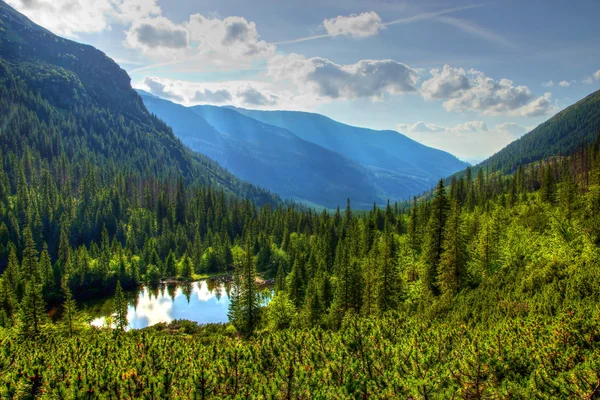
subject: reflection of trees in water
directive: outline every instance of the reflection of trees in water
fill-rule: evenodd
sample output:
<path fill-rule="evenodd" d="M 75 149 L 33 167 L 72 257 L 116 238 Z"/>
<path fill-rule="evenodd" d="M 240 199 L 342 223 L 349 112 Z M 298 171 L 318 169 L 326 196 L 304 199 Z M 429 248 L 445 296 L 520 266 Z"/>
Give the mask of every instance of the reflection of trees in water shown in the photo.
<path fill-rule="evenodd" d="M 223 285 L 228 298 L 232 297 L 231 296 L 231 281 L 225 281 L 224 285 Z"/>
<path fill-rule="evenodd" d="M 151 300 L 153 297 L 158 299 L 159 291 L 164 290 L 160 285 L 156 285 L 158 286 L 151 286 L 147 287 L 149 299 Z"/>
<path fill-rule="evenodd" d="M 137 310 L 137 307 L 139 303 L 140 293 L 143 291 L 139 289 L 138 289 L 133 292 L 133 297 L 132 295 L 129 299 L 129 303 L 133 306 L 134 310 Z"/>
<path fill-rule="evenodd" d="M 190 300 L 194 285 L 199 283 L 186 282 L 182 282 L 180 285 L 183 293 L 185 295 L 188 305 L 190 302 Z"/>
<path fill-rule="evenodd" d="M 223 283 L 216 279 L 209 279 L 205 281 L 209 292 L 215 295 L 215 296 L 218 301 L 221 299 L 222 293 Z"/>
<path fill-rule="evenodd" d="M 172 301 L 175 301 L 176 293 L 176 292 L 178 285 L 175 283 L 169 283 L 166 285 L 168 294 Z"/>

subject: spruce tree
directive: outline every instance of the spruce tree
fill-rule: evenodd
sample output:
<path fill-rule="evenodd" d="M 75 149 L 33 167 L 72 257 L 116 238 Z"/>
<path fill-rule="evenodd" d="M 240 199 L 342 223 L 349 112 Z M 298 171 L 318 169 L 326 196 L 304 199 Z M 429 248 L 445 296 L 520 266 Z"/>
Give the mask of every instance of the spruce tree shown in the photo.
<path fill-rule="evenodd" d="M 379 313 L 384 313 L 397 307 L 400 292 L 399 278 L 392 252 L 392 241 L 393 239 L 391 235 L 385 235 L 379 239 L 376 244 L 378 257 L 376 259 L 377 266 L 376 273 L 375 295 L 376 301 L 376 306 Z"/>
<path fill-rule="evenodd" d="M 30 279 L 25 286 L 25 290 L 21 304 L 21 311 L 20 320 L 22 328 L 22 332 L 28 335 L 35 335 L 39 334 L 42 328 L 48 321 L 48 317 L 46 313 L 46 304 L 43 298 L 42 289 L 42 285 Z"/>
<path fill-rule="evenodd" d="M 457 202 L 453 202 L 444 235 L 443 252 L 441 257 L 438 278 L 438 285 L 442 294 L 450 297 L 456 294 L 464 284 L 466 280 L 466 271 L 467 253 L 465 236 L 463 232 L 462 220 L 460 207 Z"/>
<path fill-rule="evenodd" d="M 122 289 L 121 285 L 119 281 L 117 282 L 114 299 L 114 304 L 113 313 L 115 316 L 114 320 L 115 322 L 115 326 L 118 331 L 125 331 L 128 325 L 128 321 L 127 317 L 128 309 L 127 301 Z"/>
<path fill-rule="evenodd" d="M 64 293 L 64 297 L 62 321 L 64 327 L 69 336 L 72 336 L 74 332 L 74 327 L 76 322 L 77 314 L 77 309 L 75 301 L 72 296 L 71 290 L 65 285 L 63 289 Z"/>
<path fill-rule="evenodd" d="M 443 237 L 448 211 L 448 202 L 445 191 L 443 180 L 440 179 L 431 202 L 430 216 L 425 237 L 425 241 L 422 256 L 423 270 L 421 276 L 424 289 L 428 291 L 432 294 L 438 294 L 437 279 L 439 262 L 443 251 Z"/>
<path fill-rule="evenodd" d="M 260 295 L 256 280 L 256 271 L 250 245 L 250 241 L 247 237 L 246 244 L 246 256 L 242 272 L 240 300 L 240 310 L 243 321 L 243 333 L 248 336 L 252 334 L 259 322 L 260 310 Z"/>

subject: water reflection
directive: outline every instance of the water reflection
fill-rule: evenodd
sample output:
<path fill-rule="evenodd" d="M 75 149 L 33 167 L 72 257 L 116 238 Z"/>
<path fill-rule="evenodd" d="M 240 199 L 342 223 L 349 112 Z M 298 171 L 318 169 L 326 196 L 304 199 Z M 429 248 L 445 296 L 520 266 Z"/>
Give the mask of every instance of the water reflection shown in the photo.
<path fill-rule="evenodd" d="M 137 291 L 128 293 L 128 320 L 130 329 L 139 329 L 162 322 L 168 323 L 174 320 L 181 319 L 191 320 L 200 323 L 228 323 L 229 290 L 230 288 L 228 283 L 215 280 L 205 280 L 203 281 L 160 285 L 154 288 L 150 287 L 144 287 Z M 104 326 L 108 323 L 107 318 L 111 315 L 113 307 L 113 299 L 107 299 L 103 301 L 81 306 L 83 310 L 94 317 L 91 325 Z M 270 290 L 262 301 L 268 302 Z"/>

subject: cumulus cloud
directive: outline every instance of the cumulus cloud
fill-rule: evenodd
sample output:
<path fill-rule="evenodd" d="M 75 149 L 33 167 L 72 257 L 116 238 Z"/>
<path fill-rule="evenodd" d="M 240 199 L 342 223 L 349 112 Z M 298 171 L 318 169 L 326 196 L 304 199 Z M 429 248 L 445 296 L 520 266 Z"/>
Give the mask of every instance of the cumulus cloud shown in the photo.
<path fill-rule="evenodd" d="M 548 81 L 541 84 L 543 85 L 541 86 L 546 87 L 552 87 L 554 86 L 554 82 L 551 80 Z"/>
<path fill-rule="evenodd" d="M 485 121 L 475 120 L 458 124 L 452 127 L 443 126 L 430 123 L 426 123 L 422 121 L 418 121 L 413 124 L 398 124 L 397 127 L 401 132 L 420 133 L 435 133 L 456 134 L 460 134 L 482 132 L 487 132 L 489 129 Z"/>
<path fill-rule="evenodd" d="M 184 105 L 205 104 L 228 104 L 240 107 L 267 109 L 308 109 L 297 104 L 293 95 L 285 91 L 272 92 L 271 84 L 259 81 L 237 81 L 215 82 L 194 82 L 147 76 L 140 82 L 134 83 L 134 87 L 145 90 L 159 97 L 171 100 Z"/>
<path fill-rule="evenodd" d="M 252 106 L 260 106 L 273 105 L 277 104 L 277 96 L 270 94 L 265 93 L 260 91 L 253 87 L 249 86 L 241 89 L 238 92 L 238 94 L 245 104 Z"/>
<path fill-rule="evenodd" d="M 134 22 L 126 34 L 126 42 L 129 47 L 134 48 L 139 48 L 147 52 L 150 52 L 159 50 L 163 51 L 176 50 L 187 48 L 189 42 L 188 33 L 185 29 L 172 23 L 171 21 L 163 17 L 145 18 Z"/>
<path fill-rule="evenodd" d="M 162 98 L 173 100 L 177 102 L 184 102 L 184 97 L 179 94 L 165 83 L 156 78 L 146 77 L 143 82 L 148 91 L 152 94 Z"/>
<path fill-rule="evenodd" d="M 582 80 L 583 83 L 586 84 L 593 84 L 595 80 L 596 81 L 600 81 L 600 69 L 599 69 L 591 76 L 589 76 Z"/>
<path fill-rule="evenodd" d="M 441 69 L 434 69 L 430 70 L 431 78 L 423 82 L 421 86 L 422 95 L 427 99 L 438 99 L 445 100 L 443 105 L 446 110 L 455 112 L 474 111 L 487 115 L 539 116 L 551 112 L 554 108 L 551 102 L 551 94 L 547 93 L 536 98 L 527 86 L 515 86 L 510 79 L 501 79 L 497 81 L 488 77 L 482 72 L 472 69 L 468 71 L 462 68 L 454 68 L 446 65 Z"/>
<path fill-rule="evenodd" d="M 559 86 L 564 87 L 568 87 L 577 82 L 574 80 L 569 81 L 563 80 L 559 82 Z"/>
<path fill-rule="evenodd" d="M 398 124 L 397 129 L 404 134 L 426 145 L 445 150 L 464 160 L 482 160 L 501 149 L 524 133 L 526 129 L 515 123 L 509 122 L 503 123 L 491 128 L 483 121 L 475 120 L 462 123 L 452 126 L 445 126 L 419 121 L 413 124 Z"/>
<path fill-rule="evenodd" d="M 234 65 L 238 66 L 258 58 L 268 58 L 276 51 L 274 46 L 260 39 L 255 23 L 240 17 L 228 17 L 224 19 L 208 18 L 199 14 L 192 14 L 187 21 L 181 24 L 175 24 L 164 17 L 148 18 L 133 23 L 126 34 L 126 42 L 129 47 L 140 49 L 149 57 L 155 59 L 167 59 L 171 60 L 175 57 L 180 60 L 192 59 L 199 62 L 222 66 L 227 65 Z"/>
<path fill-rule="evenodd" d="M 269 64 L 269 75 L 278 80 L 289 80 L 308 91 L 313 91 L 323 98 L 340 99 L 372 98 L 380 100 L 387 94 L 394 94 L 415 92 L 419 77 L 418 71 L 394 60 L 362 60 L 354 64 L 340 65 L 324 58 L 312 58 L 308 59 L 293 53 L 292 55 L 275 57 Z"/>
<path fill-rule="evenodd" d="M 228 90 L 224 89 L 212 90 L 206 89 L 196 91 L 192 101 L 199 103 L 220 104 L 230 102 L 232 99 L 232 95 Z"/>
<path fill-rule="evenodd" d="M 359 14 L 353 14 L 349 16 L 340 16 L 330 19 L 326 19 L 322 22 L 325 29 L 330 36 L 349 36 L 359 38 L 369 37 L 377 34 L 384 26 L 380 17 L 377 13 L 372 11 Z"/>
<path fill-rule="evenodd" d="M 272 54 L 275 50 L 274 46 L 260 39 L 255 23 L 247 21 L 245 18 L 232 16 L 222 20 L 215 18 L 208 18 L 199 14 L 195 14 L 190 17 L 188 22 L 184 24 L 190 35 L 191 40 L 197 44 L 198 50 L 202 53 L 228 53 L 234 56 L 267 56 Z"/>
<path fill-rule="evenodd" d="M 76 37 L 81 33 L 96 33 L 110 29 L 111 21 L 129 22 L 152 15 L 158 15 L 161 11 L 156 0 L 7 0 L 8 3 L 34 21 L 57 34 L 68 37 Z"/>

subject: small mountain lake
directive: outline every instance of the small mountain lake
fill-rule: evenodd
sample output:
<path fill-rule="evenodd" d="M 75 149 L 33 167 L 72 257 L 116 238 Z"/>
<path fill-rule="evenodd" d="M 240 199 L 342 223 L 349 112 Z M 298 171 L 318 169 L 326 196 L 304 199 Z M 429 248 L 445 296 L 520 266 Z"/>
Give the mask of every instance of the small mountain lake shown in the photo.
<path fill-rule="evenodd" d="M 194 282 L 162 283 L 155 287 L 143 286 L 133 291 L 125 292 L 128 302 L 128 313 L 129 329 L 140 329 L 163 322 L 168 323 L 174 320 L 183 319 L 194 321 L 201 324 L 212 323 L 226 323 L 230 320 L 227 317 L 231 284 L 227 281 L 218 279 L 208 279 Z M 78 305 L 80 310 L 85 312 L 93 319 L 91 324 L 100 327 L 107 325 L 107 317 L 111 316 L 114 306 L 113 297 L 84 302 Z M 271 298 L 271 290 L 267 285 L 262 288 L 262 298 L 265 305 Z"/>

